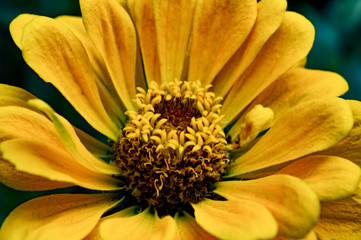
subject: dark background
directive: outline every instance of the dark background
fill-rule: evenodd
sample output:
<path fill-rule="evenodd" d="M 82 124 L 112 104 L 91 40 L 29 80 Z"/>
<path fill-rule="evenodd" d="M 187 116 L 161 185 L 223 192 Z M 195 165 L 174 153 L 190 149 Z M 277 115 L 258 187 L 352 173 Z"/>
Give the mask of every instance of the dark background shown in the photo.
<path fill-rule="evenodd" d="M 361 100 L 361 0 L 340 0 L 318 1 L 311 0 L 305 1 L 289 0 L 288 9 L 303 14 L 314 24 L 316 31 L 316 37 L 314 46 L 309 55 L 307 64 L 308 68 L 334 71 L 345 77 L 349 84 L 350 90 L 343 98 Z M 24 88 L 38 97 L 45 100 L 58 112 L 70 120 L 74 124 L 95 135 L 90 128 L 52 85 L 44 83 L 23 61 L 20 51 L 12 41 L 8 29 L 11 20 L 21 13 L 30 13 L 53 17 L 61 15 L 80 15 L 79 6 L 77 0 L 50 1 L 46 0 L 2 0 L 0 4 L 0 82 Z M 15 191 L 0 184 L 0 224 L 11 210 L 24 201 L 45 194 L 38 192 L 25 192 Z"/>

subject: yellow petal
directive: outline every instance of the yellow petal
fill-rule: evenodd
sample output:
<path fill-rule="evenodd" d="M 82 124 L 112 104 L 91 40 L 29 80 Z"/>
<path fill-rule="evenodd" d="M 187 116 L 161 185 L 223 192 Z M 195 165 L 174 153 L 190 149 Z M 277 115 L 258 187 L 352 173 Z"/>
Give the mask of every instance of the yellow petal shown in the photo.
<path fill-rule="evenodd" d="M 160 66 L 158 52 L 157 48 L 156 31 L 155 20 L 153 8 L 152 0 L 128 0 L 127 2 L 129 11 L 132 17 L 137 33 L 139 40 L 146 78 L 148 82 L 154 81 L 159 83 L 161 82 L 160 71 Z"/>
<path fill-rule="evenodd" d="M 50 190 L 52 189 L 68 187 L 73 185 L 72 183 L 55 181 L 50 180 L 46 178 L 34 175 L 16 170 L 15 166 L 6 160 L 0 157 L 0 182 L 5 185 L 9 187 L 17 190 L 28 191 L 37 191 Z"/>
<path fill-rule="evenodd" d="M 57 136 L 51 123 L 46 117 L 38 113 L 22 107 L 6 106 L 0 108 L 0 136 L 1 142 L 13 138 L 24 138 L 37 139 L 46 142 L 51 145 L 56 146 L 61 148 L 62 144 L 60 140 Z M 15 166 L 1 156 L 0 159 L 0 181 L 7 186 L 18 190 L 39 191 L 65 187 L 73 185 L 72 183 L 55 181 L 42 177 L 16 170 Z M 24 101 L 33 97 L 24 90 L 14 87 L 5 85 L 1 85 L 0 92 L 7 93 L 7 96 L 11 96 L 11 102 L 7 101 L 8 105 L 25 105 Z"/>
<path fill-rule="evenodd" d="M 60 137 L 65 147 L 73 157 L 77 159 L 77 161 L 85 167 L 90 169 L 96 171 L 106 174 L 119 174 L 119 169 L 116 167 L 106 163 L 92 155 L 84 146 L 78 137 L 73 127 L 66 119 L 54 112 L 54 111 L 51 107 L 41 100 L 35 99 L 27 102 L 32 106 L 44 112 L 52 121 L 59 137 Z"/>
<path fill-rule="evenodd" d="M 4 84 L 0 84 L 0 106 L 17 106 L 24 107 L 28 108 L 27 101 L 31 99 L 35 99 L 37 98 L 25 90 L 17 87 Z"/>
<path fill-rule="evenodd" d="M 188 46 L 193 20 L 194 11 L 196 3 L 196 0 L 171 0 L 169 1 L 157 0 L 153 2 L 153 8 L 156 27 L 156 31 L 157 47 L 159 56 L 161 77 L 162 82 L 167 81 L 173 81 L 176 79 L 180 80 L 182 73 Z"/>
<path fill-rule="evenodd" d="M 215 240 L 219 239 L 213 236 L 198 225 L 194 218 L 186 212 L 181 212 L 183 213 L 178 213 L 175 215 L 175 219 L 177 226 L 177 234 L 175 240 L 196 240 L 203 239 L 211 240 Z"/>
<path fill-rule="evenodd" d="M 267 41 L 279 27 L 281 24 L 283 19 L 287 4 L 286 0 L 263 0 L 258 2 L 257 17 L 256 21 L 245 43 L 227 63 L 212 83 L 215 95 L 224 97 L 238 78 L 252 62 Z"/>
<path fill-rule="evenodd" d="M 85 167 L 93 171 L 111 174 L 118 174 L 118 169 L 114 166 L 109 165 L 96 158 L 84 147 L 70 123 L 55 113 L 46 105 L 43 106 L 56 121 L 53 123 L 43 115 L 25 108 L 14 106 L 10 106 L 0 107 L 0 138 L 4 140 L 14 138 L 21 138 L 38 140 L 58 148 L 65 150 L 64 145 L 68 147 L 68 149 L 79 162 Z M 88 137 L 86 140 L 88 147 L 91 141 L 93 148 L 97 149 L 101 148 L 106 152 L 109 148 L 98 142 L 93 139 L 92 140 Z M 42 104 L 41 100 L 33 99 L 36 104 L 39 100 Z M 82 137 L 84 142 L 84 135 L 83 133 Z M 39 109 L 39 105 L 35 108 Z"/>
<path fill-rule="evenodd" d="M 337 143 L 345 137 L 350 131 L 353 125 L 353 117 L 350 107 L 346 101 L 338 98 L 326 98 L 307 102 L 298 105 L 293 108 L 277 121 L 273 127 L 247 152 L 232 163 L 227 169 L 227 177 L 235 176 L 282 163 L 299 158 L 308 154 L 326 149 Z"/>
<path fill-rule="evenodd" d="M 257 137 L 259 133 L 269 128 L 270 127 L 274 117 L 274 114 L 271 108 L 265 108 L 261 105 L 256 105 L 253 109 L 246 114 L 244 121 L 243 125 L 242 123 L 241 133 L 238 138 L 240 142 L 241 147 L 247 146 L 247 145 Z"/>
<path fill-rule="evenodd" d="M 120 201 L 112 194 L 57 194 L 37 198 L 29 201 L 21 205 L 11 212 L 2 225 L 0 232 L 0 240 L 8 239 L 15 240 L 42 240 L 57 239 L 78 240 L 83 238 L 93 229 L 104 212 L 111 208 Z"/>
<path fill-rule="evenodd" d="M 80 3 L 84 25 L 95 46 L 103 57 L 116 90 L 124 105 L 129 110 L 135 109 L 131 99 L 135 97 L 136 91 L 135 81 L 136 47 L 136 35 L 134 27 L 130 17 L 124 8 L 120 4 L 113 0 L 81 0 Z"/>
<path fill-rule="evenodd" d="M 242 235 L 242 240 L 265 239 L 273 238 L 277 233 L 277 224 L 275 220 L 267 209 L 261 205 L 255 202 L 242 199 L 243 200 L 221 201 L 215 201 L 207 199 L 196 204 L 192 204 L 195 212 L 194 213 L 196 222 L 205 230 L 215 236 L 221 239 L 238 240 Z M 263 229 L 259 229 L 261 225 Z"/>
<path fill-rule="evenodd" d="M 41 114 L 37 112 L 29 110 L 29 109 L 16 106 L 4 106 L 0 108 L 0 139 L 21 138 L 26 138 L 33 139 L 45 142 L 50 145 L 58 147 L 63 149 L 63 145 L 60 138 L 59 138 L 51 121 Z"/>
<path fill-rule="evenodd" d="M 109 154 L 111 154 L 111 150 L 110 146 L 107 145 L 93 137 L 83 131 L 79 129 L 74 127 L 74 129 L 81 142 L 86 148 L 86 149 L 94 155 L 98 157 L 100 157 L 104 158 L 109 157 Z"/>
<path fill-rule="evenodd" d="M 247 108 L 245 111 L 246 113 L 252 109 L 258 104 L 271 108 L 274 113 L 274 122 L 284 115 L 288 110 L 299 103 L 319 98 L 340 96 L 348 90 L 348 85 L 344 78 L 338 74 L 331 72 L 316 70 L 312 70 L 301 68 L 295 68 L 284 74 L 263 91 Z M 228 134 L 235 138 L 239 134 L 244 117 L 242 115 L 232 127 Z"/>
<path fill-rule="evenodd" d="M 348 159 L 354 162 L 361 167 L 361 136 L 361 102 L 352 100 L 346 102 L 348 102 L 351 106 L 354 118 L 354 125 L 349 135 L 343 140 L 337 144 L 326 150 L 320 153 L 321 154 L 331 155 L 338 156 Z"/>
<path fill-rule="evenodd" d="M 174 219 L 170 216 L 166 216 L 162 218 L 159 218 L 156 212 L 152 213 L 149 208 L 139 214 L 135 215 L 134 208 L 129 208 L 131 209 L 126 209 L 109 217 L 101 222 L 99 227 L 100 235 L 105 239 L 109 240 L 128 239 L 132 239 L 136 240 L 145 238 L 153 240 L 163 240 L 174 239 L 176 231 L 176 225 Z"/>
<path fill-rule="evenodd" d="M 37 17 L 24 27 L 22 39 L 23 53 L 23 57 L 30 67 L 34 69 L 44 81 L 50 82 L 55 85 L 82 116 L 96 129 L 111 139 L 115 139 L 119 131 L 108 115 L 102 104 L 96 84 L 96 75 L 92 69 L 87 55 L 81 43 L 72 32 L 56 20 L 44 17 Z"/>
<path fill-rule="evenodd" d="M 97 76 L 97 83 L 102 100 L 105 108 L 109 114 L 113 121 L 119 121 L 119 118 L 125 121 L 124 113 L 126 109 L 123 105 L 117 94 L 103 58 L 95 47 L 84 27 L 83 22 L 81 17 L 65 16 L 60 16 L 55 19 L 59 21 L 68 27 L 76 36 L 80 40 L 84 47 L 86 51 L 90 61 L 90 63 L 95 72 Z"/>
<path fill-rule="evenodd" d="M 225 116 L 224 121 L 227 123 L 231 122 L 238 114 L 268 86 L 280 76 L 293 67 L 299 60 L 304 58 L 311 49 L 314 38 L 314 29 L 311 23 L 305 17 L 293 12 L 286 12 L 281 26 L 272 36 L 263 47 L 253 62 L 243 74 L 238 79 L 232 87 L 224 100 L 222 112 Z"/>
<path fill-rule="evenodd" d="M 310 156 L 298 160 L 282 169 L 277 173 L 283 174 L 287 174 L 298 177 L 305 181 L 318 196 L 321 201 L 330 201 L 337 200 L 349 197 L 355 193 L 361 180 L 361 173 L 360 168 L 349 160 L 333 156 Z"/>
<path fill-rule="evenodd" d="M 318 240 L 318 239 L 315 232 L 314 231 L 310 231 L 305 237 L 295 239 L 295 238 L 279 237 L 278 237 L 272 240 Z"/>
<path fill-rule="evenodd" d="M 38 15 L 28 14 L 22 14 L 20 15 L 12 21 L 9 27 L 10 32 L 14 42 L 20 49 L 22 49 L 22 45 L 21 40 L 23 32 L 24 27 L 35 18 L 39 16 Z"/>
<path fill-rule="evenodd" d="M 60 16 L 55 19 L 60 22 L 70 29 L 75 36 L 80 40 L 84 47 L 86 51 L 92 66 L 97 75 L 101 78 L 102 81 L 106 81 L 108 87 L 112 87 L 112 83 L 103 58 L 95 47 L 89 36 L 86 31 L 81 17 L 69 16 Z"/>
<path fill-rule="evenodd" d="M 198 0 L 194 16 L 189 57 L 188 81 L 200 80 L 205 85 L 210 84 L 225 64 L 240 47 L 247 37 L 251 30 L 255 21 L 257 13 L 257 2 L 252 0 L 227 0 L 223 1 L 213 0 Z"/>
<path fill-rule="evenodd" d="M 328 202 L 322 203 L 321 213 L 321 217 L 314 230 L 315 230 L 316 234 L 320 236 L 322 240 L 327 239 L 338 239 L 357 240 L 361 239 L 361 229 L 360 225 L 361 219 L 361 192 L 359 187 L 359 189 L 355 196 L 342 200 Z"/>
<path fill-rule="evenodd" d="M 279 235 L 286 237 L 297 238 L 305 236 L 312 228 L 316 222 L 317 222 L 320 210 L 319 201 L 315 193 L 304 182 L 297 178 L 286 175 L 274 175 L 254 180 L 244 181 L 227 181 L 217 182 L 215 192 L 228 199 L 246 199 L 249 201 L 254 201 L 266 207 L 272 214 L 277 221 L 279 226 Z M 262 224 L 258 224 L 258 226 L 262 226 Z"/>
<path fill-rule="evenodd" d="M 34 139 L 12 139 L 0 143 L 0 150 L 3 154 L 3 158 L 13 164 L 17 170 L 49 179 L 53 181 L 58 181 L 71 183 L 91 189 L 100 190 L 116 190 L 121 189 L 121 181 L 101 173 L 91 171 L 80 164 L 70 155 L 63 149 L 51 145 Z"/>

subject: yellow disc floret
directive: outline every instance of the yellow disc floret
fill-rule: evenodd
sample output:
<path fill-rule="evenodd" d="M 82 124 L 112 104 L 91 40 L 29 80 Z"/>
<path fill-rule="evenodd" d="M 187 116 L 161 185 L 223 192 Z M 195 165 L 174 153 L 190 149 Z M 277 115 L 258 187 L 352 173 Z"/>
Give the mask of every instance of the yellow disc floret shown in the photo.
<path fill-rule="evenodd" d="M 211 86 L 201 87 L 199 82 L 189 82 L 176 81 L 164 83 L 160 86 L 154 82 L 150 83 L 148 91 L 138 88 L 138 93 L 135 100 L 139 111 L 128 111 L 129 120 L 124 128 L 118 141 L 113 146 L 114 156 L 113 163 L 120 167 L 126 182 L 127 188 L 138 201 L 146 201 L 150 204 L 159 208 L 166 208 L 177 209 L 189 202 L 198 202 L 210 194 L 212 185 L 220 179 L 230 161 L 227 154 L 225 135 L 220 124 L 222 118 L 219 114 L 221 106 L 220 102 L 223 98 L 215 97 L 214 93 L 207 91 Z"/>

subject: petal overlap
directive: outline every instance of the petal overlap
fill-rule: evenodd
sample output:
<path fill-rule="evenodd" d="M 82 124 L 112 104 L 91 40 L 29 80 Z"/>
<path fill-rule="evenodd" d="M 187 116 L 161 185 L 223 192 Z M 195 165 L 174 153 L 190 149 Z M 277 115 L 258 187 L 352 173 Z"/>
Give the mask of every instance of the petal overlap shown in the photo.
<path fill-rule="evenodd" d="M 114 0 L 81 0 L 80 3 L 84 24 L 87 31 L 95 46 L 103 57 L 105 62 L 114 86 L 126 109 L 130 110 L 134 110 L 134 105 L 131 99 L 134 98 L 136 91 L 135 81 L 136 49 L 137 49 L 136 40 L 136 35 L 134 27 L 130 17 L 124 8 Z M 102 22 L 98 20 L 102 18 Z"/>
<path fill-rule="evenodd" d="M 300 238 L 306 235 L 312 228 L 318 220 L 320 209 L 320 205 L 317 196 L 306 183 L 294 177 L 286 175 L 274 175 L 254 180 L 244 181 L 223 181 L 216 184 L 215 192 L 228 199 L 243 199 L 256 202 L 267 208 L 278 222 L 279 232 L 278 234 L 285 237 Z"/>
<path fill-rule="evenodd" d="M 0 239 L 25 240 L 34 240 L 63 239 L 76 240 L 84 238 L 95 226 L 104 212 L 116 205 L 119 201 L 114 194 L 57 194 L 42 197 L 31 200 L 17 207 L 7 218 L 3 224 L 0 233 Z"/>
<path fill-rule="evenodd" d="M 78 38 L 69 30 L 63 25 L 56 20 L 44 17 L 36 17 L 29 23 L 24 28 L 22 35 L 22 48 L 23 56 L 28 65 L 33 68 L 44 81 L 53 83 L 83 117 L 96 129 L 105 135 L 112 139 L 116 139 L 117 131 L 116 125 L 112 122 L 101 101 L 98 89 L 96 83 L 96 77 L 91 67 L 86 51 Z M 74 54 L 78 57 L 74 58 Z"/>
<path fill-rule="evenodd" d="M 297 160 L 279 171 L 278 174 L 287 174 L 298 177 L 306 182 L 318 196 L 321 201 L 332 201 L 346 198 L 352 196 L 357 190 L 361 177 L 361 173 L 360 168 L 349 160 L 333 156 L 310 156 Z"/>
<path fill-rule="evenodd" d="M 198 0 L 194 15 L 193 27 L 191 34 L 191 42 L 189 54 L 188 81 L 200 80 L 204 85 L 210 84 L 222 68 L 247 38 L 255 22 L 257 14 L 257 6 L 256 1 L 248 0 L 226 0 L 222 1 L 212 0 Z"/>
<path fill-rule="evenodd" d="M 338 98 L 326 98 L 324 99 L 309 101 L 295 106 L 274 124 L 274 126 L 263 136 L 259 140 L 250 150 L 240 157 L 232 164 L 228 168 L 226 177 L 236 176 L 242 174 L 290 161 L 312 153 L 326 149 L 332 146 L 340 141 L 348 135 L 353 125 L 353 117 L 350 107 L 346 101 Z"/>
<path fill-rule="evenodd" d="M 241 235 L 244 240 L 261 239 L 269 239 L 275 237 L 278 229 L 276 221 L 267 209 L 263 206 L 255 202 L 243 199 L 227 201 L 216 201 L 207 199 L 192 205 L 194 209 L 195 220 L 204 230 L 221 239 L 237 240 Z M 259 226 L 262 226 L 262 231 L 259 230 Z"/>
<path fill-rule="evenodd" d="M 162 218 L 159 218 L 157 212 L 152 212 L 150 208 L 148 208 L 142 212 L 138 214 L 134 214 L 134 208 L 130 208 L 124 210 L 109 217 L 101 222 L 99 228 L 100 236 L 107 240 L 126 239 L 143 239 L 146 235 L 148 239 L 161 240 L 174 239 L 176 231 L 176 225 L 174 219 L 170 216 L 166 216 Z"/>
<path fill-rule="evenodd" d="M 302 16 L 293 12 L 286 12 L 282 23 L 280 27 L 270 38 L 259 53 L 253 62 L 240 77 L 228 93 L 224 100 L 224 106 L 222 111 L 225 116 L 224 122 L 228 123 L 232 122 L 237 115 L 268 86 L 280 76 L 287 71 L 296 65 L 298 61 L 306 56 L 310 50 L 312 46 L 314 38 L 314 29 L 311 23 Z M 236 105 L 231 103 L 237 102 Z"/>

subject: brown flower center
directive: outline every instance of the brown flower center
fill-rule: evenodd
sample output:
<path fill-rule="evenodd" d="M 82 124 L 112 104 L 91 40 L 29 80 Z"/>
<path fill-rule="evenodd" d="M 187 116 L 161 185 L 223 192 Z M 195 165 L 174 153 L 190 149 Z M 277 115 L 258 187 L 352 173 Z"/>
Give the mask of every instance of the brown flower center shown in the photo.
<path fill-rule="evenodd" d="M 202 88 L 199 82 L 186 82 L 176 81 L 164 83 L 160 86 L 152 81 L 147 91 L 139 88 L 136 97 L 138 112 L 128 111 L 129 121 L 124 128 L 119 140 L 113 145 L 114 157 L 114 162 L 122 170 L 128 190 L 139 201 L 146 201 L 150 204 L 159 208 L 179 209 L 189 202 L 194 203 L 203 199 L 211 194 L 211 186 L 220 179 L 229 163 L 228 153 L 226 147 L 225 135 L 219 123 L 221 119 L 220 112 L 222 98 L 216 98 L 214 93 L 208 91 L 210 85 Z"/>

